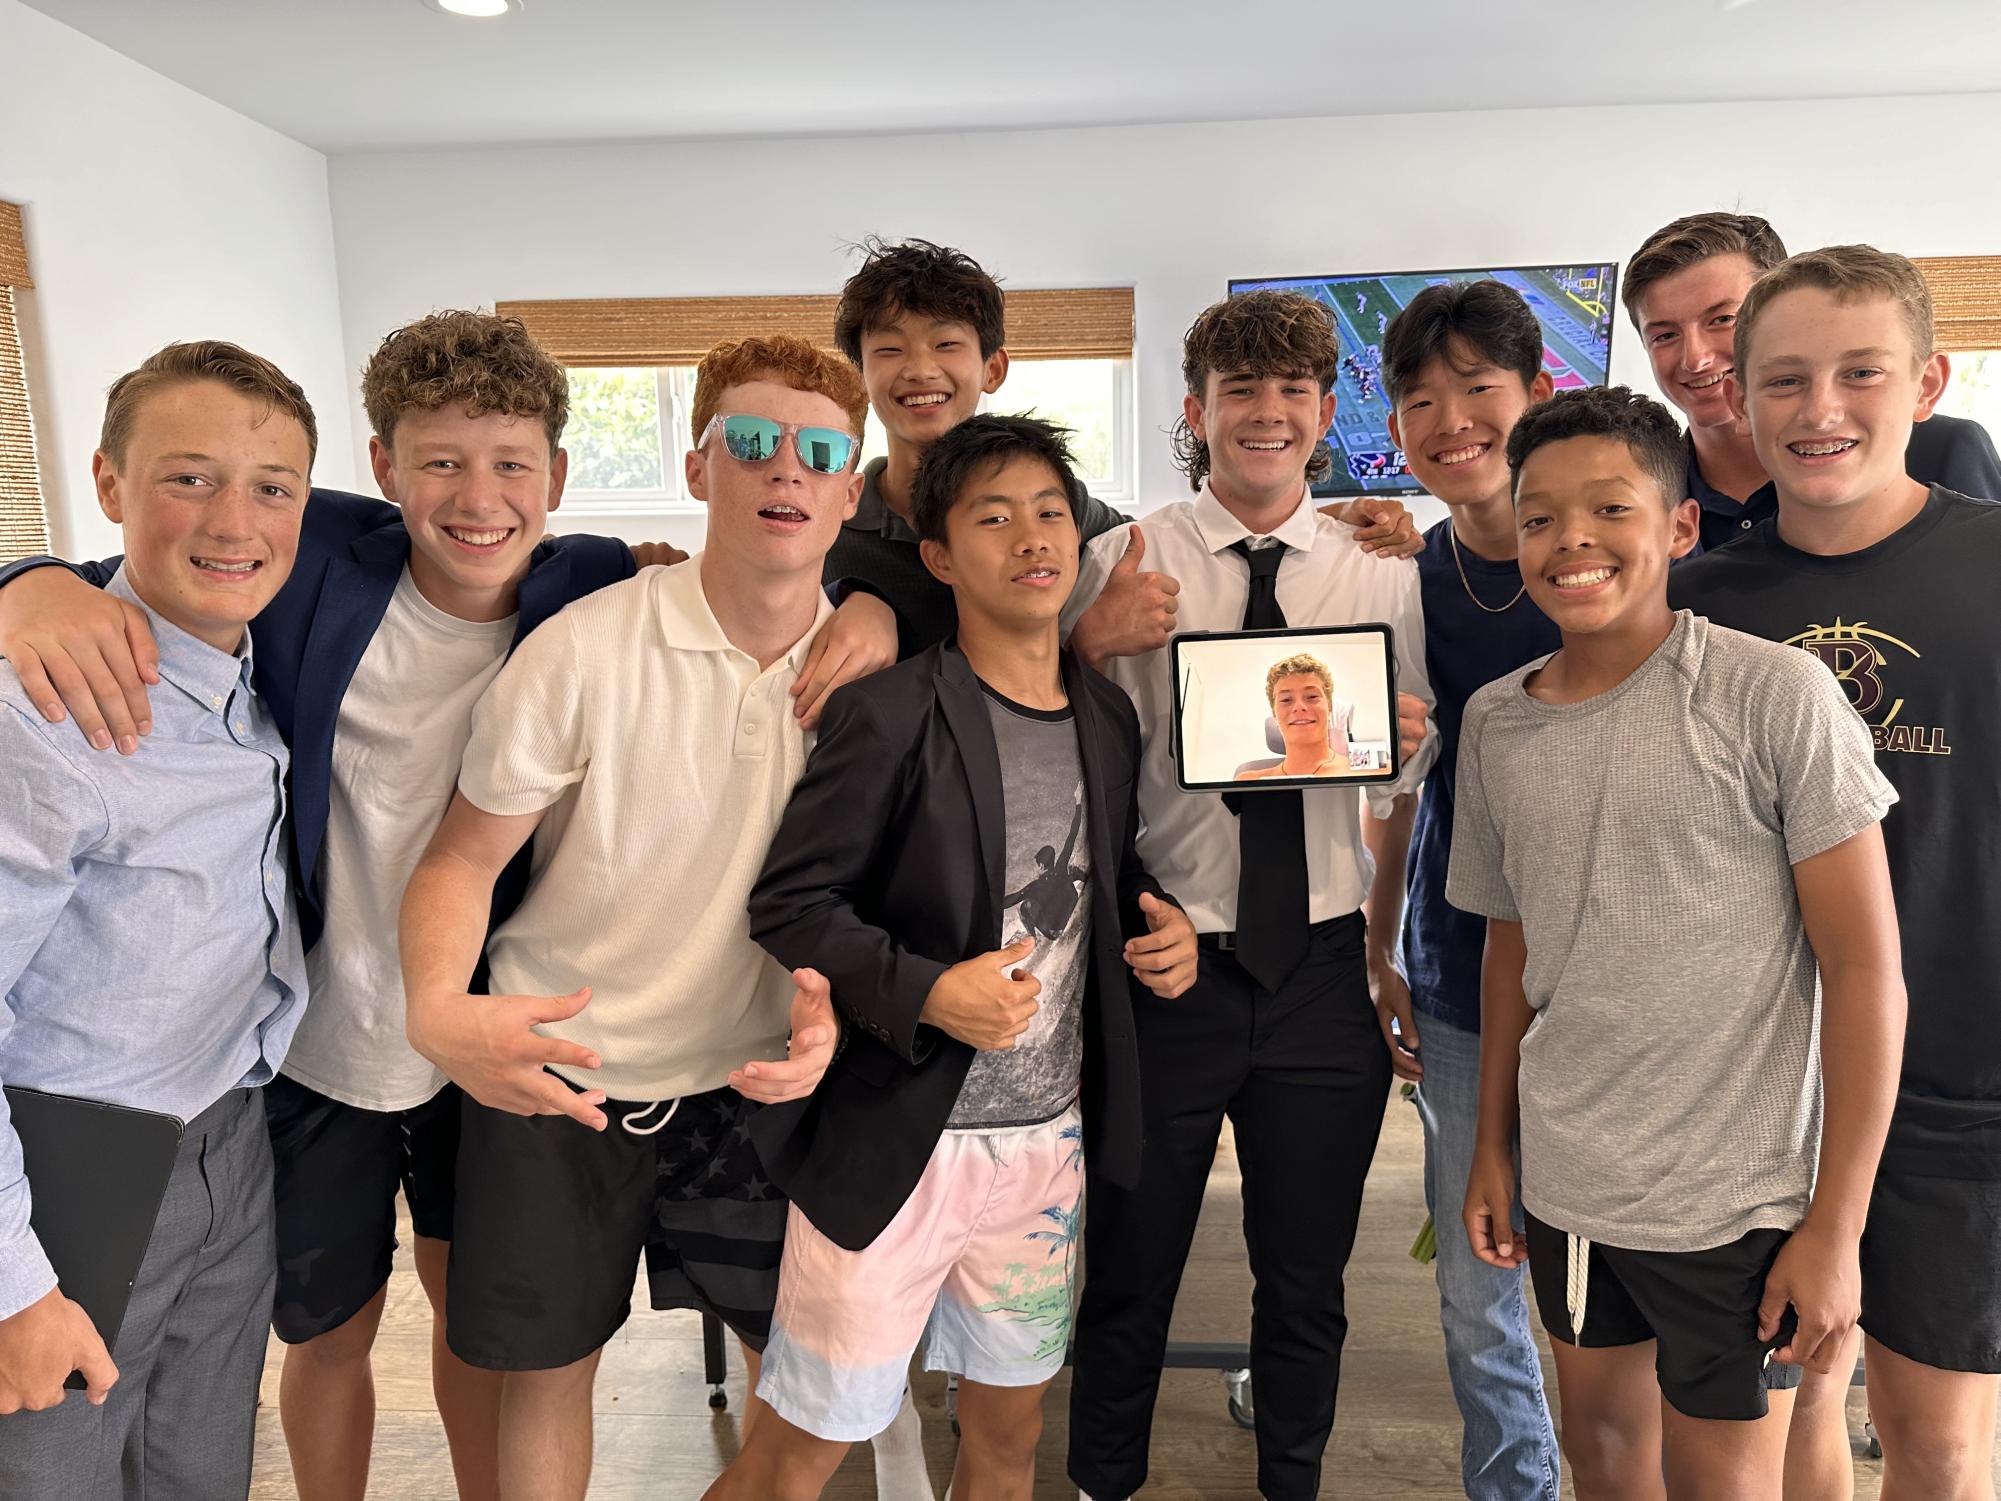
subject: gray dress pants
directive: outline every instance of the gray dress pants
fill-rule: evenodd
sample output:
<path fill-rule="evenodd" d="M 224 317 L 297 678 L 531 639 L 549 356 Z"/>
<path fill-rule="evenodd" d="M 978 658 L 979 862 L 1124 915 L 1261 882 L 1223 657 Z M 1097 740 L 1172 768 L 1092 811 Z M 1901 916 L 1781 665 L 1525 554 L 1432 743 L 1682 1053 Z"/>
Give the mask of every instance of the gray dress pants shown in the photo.
<path fill-rule="evenodd" d="M 55 1409 L 0 1417 L 0 1501 L 231 1501 L 249 1493 L 257 1398 L 273 1301 L 276 1265 L 271 1152 L 260 1090 L 233 1089 L 190 1124 L 114 1350 L 119 1379 L 101 1408 L 74 1391 Z"/>

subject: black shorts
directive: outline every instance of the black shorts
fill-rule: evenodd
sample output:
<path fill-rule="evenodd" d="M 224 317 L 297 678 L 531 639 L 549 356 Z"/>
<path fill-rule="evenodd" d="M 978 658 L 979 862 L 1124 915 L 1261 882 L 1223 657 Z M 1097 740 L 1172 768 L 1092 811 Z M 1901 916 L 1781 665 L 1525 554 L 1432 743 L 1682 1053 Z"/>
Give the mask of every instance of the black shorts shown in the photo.
<path fill-rule="evenodd" d="M 599 1133 L 566 1116 L 517 1116 L 465 1101 L 455 1238 L 447 1280 L 447 1338 L 451 1349 L 470 1365 L 497 1370 L 556 1369 L 573 1363 L 603 1346 L 628 1318 L 636 1273 L 643 1254 L 653 1308 L 701 1308 L 718 1316 L 755 1350 L 768 1338 L 788 1205 L 764 1173 L 749 1133 L 755 1105 L 727 1087 L 658 1104 L 606 1101 L 607 1128 Z"/>
<path fill-rule="evenodd" d="M 274 1162 L 278 1272 L 272 1324 L 282 1341 L 297 1344 L 340 1327 L 367 1305 L 387 1282 L 396 1246 L 396 1195 L 400 1185 L 407 1199 L 416 1236 L 449 1242 L 452 1234 L 456 1164 L 460 1135 L 460 1093 L 449 1083 L 429 1101 L 404 1111 L 374 1111 L 336 1101 L 281 1073 L 263 1089 Z"/>
<path fill-rule="evenodd" d="M 1790 1339 L 1797 1318 L 1789 1308 L 1777 1334 L 1766 1342 L 1757 1337 L 1758 1311 L 1768 1273 L 1790 1232 L 1758 1229 L 1725 1246 L 1689 1253 L 1635 1252 L 1591 1243 L 1581 1339 L 1572 1329 L 1567 1304 L 1569 1236 L 1526 1214 L 1529 1261 L 1539 1314 L 1551 1338 L 1584 1348 L 1608 1348 L 1657 1340 L 1656 1369 L 1663 1396 L 1679 1412 L 1691 1418 L 1746 1421 L 1764 1417 L 1768 1410 L 1767 1391 L 1797 1388 L 1803 1369 L 1767 1359 Z"/>
<path fill-rule="evenodd" d="M 1888 1148 L 1877 1176 L 1861 1246 L 1862 1294 L 1861 1325 L 1868 1336 L 1900 1355 L 1938 1370 L 2001 1374 L 2001 1175 L 1980 1172 L 1978 1163 L 1952 1161 L 1947 1155 L 1909 1152 Z"/>

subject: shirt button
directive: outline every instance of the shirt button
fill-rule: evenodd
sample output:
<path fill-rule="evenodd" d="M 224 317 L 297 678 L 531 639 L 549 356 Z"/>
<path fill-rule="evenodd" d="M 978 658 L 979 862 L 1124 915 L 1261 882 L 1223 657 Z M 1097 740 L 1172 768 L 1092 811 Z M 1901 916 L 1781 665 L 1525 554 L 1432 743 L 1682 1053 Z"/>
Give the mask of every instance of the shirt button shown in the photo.
<path fill-rule="evenodd" d="M 1748 529 L 1752 527 L 1753 523 L 1750 519 L 1746 518 L 1741 520 L 1740 525 L 1742 529 Z"/>
<path fill-rule="evenodd" d="M 744 733 L 748 735 L 754 735 L 758 732 L 759 726 L 757 721 L 753 720 L 746 722 L 744 726 Z"/>
<path fill-rule="evenodd" d="M 222 695 L 211 695 L 211 701 L 212 707 L 221 708 L 225 701 Z"/>

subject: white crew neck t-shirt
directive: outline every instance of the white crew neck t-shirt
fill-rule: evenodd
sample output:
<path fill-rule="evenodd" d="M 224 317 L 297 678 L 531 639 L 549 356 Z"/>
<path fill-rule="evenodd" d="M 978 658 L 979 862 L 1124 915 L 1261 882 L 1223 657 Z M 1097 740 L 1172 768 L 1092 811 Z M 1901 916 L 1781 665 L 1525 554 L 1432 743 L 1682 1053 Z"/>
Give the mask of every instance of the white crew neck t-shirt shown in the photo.
<path fill-rule="evenodd" d="M 537 1030 L 592 1048 L 604 1062 L 600 1071 L 558 1068 L 556 1073 L 620 1101 L 653 1102 L 716 1089 L 745 1061 L 785 1058 L 792 987 L 788 974 L 750 938 L 747 901 L 809 748 L 788 692 L 832 607 L 818 591 L 815 617 L 787 653 L 765 668 L 726 638 L 703 591 L 700 554 L 670 568 L 650 568 L 570 605 L 522 642 L 476 709 L 458 788 L 473 805 L 503 817 L 549 810 L 535 831 L 529 892 L 487 945 L 493 992 L 560 997 L 589 984 L 593 995 L 577 1016 Z"/>
<path fill-rule="evenodd" d="M 281 1072 L 330 1098 L 370 1110 L 410 1109 L 436 1095 L 446 1076 L 407 1044 L 397 929 L 403 890 L 453 795 L 476 704 L 504 662 L 517 617 L 488 622 L 460 621 L 425 600 L 406 569 L 339 705 L 332 751 L 329 814 L 320 866 L 326 923 L 319 941 L 306 957 L 311 997 Z"/>

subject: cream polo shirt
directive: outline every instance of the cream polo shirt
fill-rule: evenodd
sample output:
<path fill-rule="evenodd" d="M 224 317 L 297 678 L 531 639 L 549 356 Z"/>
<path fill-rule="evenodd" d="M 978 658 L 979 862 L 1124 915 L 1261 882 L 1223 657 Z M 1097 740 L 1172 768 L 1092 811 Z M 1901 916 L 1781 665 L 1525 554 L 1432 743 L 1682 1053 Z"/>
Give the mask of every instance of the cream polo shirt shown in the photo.
<path fill-rule="evenodd" d="M 674 567 L 650 569 L 571 604 L 521 643 L 477 708 L 458 787 L 473 805 L 502 816 L 550 809 L 535 833 L 528 895 L 487 946 L 494 993 L 562 995 L 589 984 L 593 997 L 576 1017 L 540 1030 L 596 1050 L 604 1067 L 564 1074 L 617 1100 L 654 1101 L 715 1089 L 746 1060 L 784 1057 L 791 989 L 787 974 L 748 937 L 747 900 L 809 747 L 787 693 L 831 607 L 822 595 L 812 628 L 767 670 L 727 640 L 704 596 L 698 555 Z"/>

